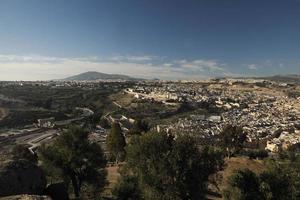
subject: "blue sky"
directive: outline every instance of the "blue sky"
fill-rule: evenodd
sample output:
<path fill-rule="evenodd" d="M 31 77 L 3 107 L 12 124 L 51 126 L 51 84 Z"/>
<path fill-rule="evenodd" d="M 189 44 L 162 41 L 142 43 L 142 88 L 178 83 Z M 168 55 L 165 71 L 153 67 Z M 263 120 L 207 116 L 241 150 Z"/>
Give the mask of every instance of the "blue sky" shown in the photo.
<path fill-rule="evenodd" d="M 199 79 L 217 76 L 244 76 L 300 73 L 300 1 L 296 0 L 153 0 L 26 0 L 0 0 L 0 80 L 44 80 L 63 77 L 86 71 L 93 70 L 108 73 L 119 73 L 138 77 L 151 78 L 156 77 L 166 79 Z"/>

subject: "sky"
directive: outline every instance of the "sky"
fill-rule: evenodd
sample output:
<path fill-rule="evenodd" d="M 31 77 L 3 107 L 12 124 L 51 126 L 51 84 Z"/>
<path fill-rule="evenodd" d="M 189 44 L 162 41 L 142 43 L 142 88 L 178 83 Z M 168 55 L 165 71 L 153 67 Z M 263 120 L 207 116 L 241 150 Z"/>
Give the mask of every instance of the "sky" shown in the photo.
<path fill-rule="evenodd" d="M 263 76 L 279 74 L 300 74 L 300 0 L 295 0 L 0 0 L 0 80 L 45 80 L 62 78 L 88 71 L 97 71 L 105 73 L 123 74 L 143 78 L 156 78 L 172 80 L 181 79 L 203 79 L 218 76 Z"/>

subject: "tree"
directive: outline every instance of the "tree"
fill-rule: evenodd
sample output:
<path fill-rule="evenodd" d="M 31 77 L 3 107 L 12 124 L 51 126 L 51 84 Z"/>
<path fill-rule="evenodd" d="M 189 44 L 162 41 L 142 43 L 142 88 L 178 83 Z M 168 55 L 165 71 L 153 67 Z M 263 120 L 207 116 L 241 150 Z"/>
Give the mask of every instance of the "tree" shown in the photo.
<path fill-rule="evenodd" d="M 107 118 L 103 117 L 100 119 L 99 125 L 104 128 L 107 129 L 111 128 L 111 126 Z"/>
<path fill-rule="evenodd" d="M 268 164 L 268 170 L 264 172 L 260 175 L 261 185 L 261 190 L 264 194 L 266 200 L 293 200 L 300 199 L 300 189 L 299 185 L 300 181 L 300 173 L 299 162 L 297 166 L 297 161 L 293 162 L 279 163 L 271 160 Z"/>
<path fill-rule="evenodd" d="M 44 103 L 44 108 L 49 109 L 50 110 L 52 106 L 53 102 L 53 101 L 52 97 L 48 98 Z"/>
<path fill-rule="evenodd" d="M 134 135 L 141 135 L 143 133 L 148 133 L 146 132 L 150 131 L 150 126 L 148 122 L 147 121 L 138 119 L 138 120 L 135 121 L 133 127 L 129 132 L 129 134 Z"/>
<path fill-rule="evenodd" d="M 243 170 L 238 171 L 230 177 L 228 182 L 229 186 L 228 187 L 224 192 L 224 196 L 225 200 L 252 200 L 254 199 L 259 200 L 263 200 L 263 195 L 260 190 L 260 181 L 256 174 L 253 172 L 247 169 Z"/>
<path fill-rule="evenodd" d="M 139 185 L 145 199 L 204 199 L 207 188 L 208 177 L 222 167 L 223 161 L 221 154 L 209 148 L 199 148 L 196 144 L 194 138 L 182 136 L 175 139 L 171 135 L 156 133 L 150 133 L 141 136 L 137 136 L 133 138 L 127 148 L 127 162 L 128 166 L 132 172 L 138 179 Z"/>
<path fill-rule="evenodd" d="M 103 187 L 105 181 L 105 177 L 106 173 L 105 171 L 106 161 L 103 152 L 101 148 L 98 144 L 94 143 L 90 143 L 88 139 L 88 132 L 79 127 L 75 126 L 71 127 L 55 140 L 52 145 L 42 146 L 39 151 L 42 160 L 43 166 L 47 168 L 47 166 L 56 168 L 61 172 L 60 175 L 62 180 L 69 180 L 72 184 L 75 196 L 80 198 L 81 194 L 81 190 L 84 183 L 94 185 L 98 184 L 99 188 Z"/>
<path fill-rule="evenodd" d="M 116 161 L 117 162 L 123 159 L 124 159 L 125 153 L 125 149 L 126 143 L 125 138 L 123 134 L 119 123 L 114 123 L 106 139 L 107 148 L 111 155 Z"/>
<path fill-rule="evenodd" d="M 142 197 L 142 193 L 140 190 L 137 177 L 130 175 L 123 175 L 113 190 L 113 195 L 119 200 L 135 200 L 139 199 L 139 200 L 143 199 Z"/>
<path fill-rule="evenodd" d="M 289 176 L 292 180 L 293 184 L 293 188 L 295 189 L 295 195 L 294 195 L 296 199 L 300 199 L 300 158 L 298 155 L 297 158 L 292 160 L 291 162 L 286 162 L 288 163 L 284 164 L 285 173 L 289 175 Z"/>
<path fill-rule="evenodd" d="M 221 146 L 226 150 L 228 158 L 243 148 L 244 143 L 246 142 L 247 136 L 244 132 L 241 127 L 236 126 L 228 125 L 223 130 L 220 135 L 220 138 Z"/>
<path fill-rule="evenodd" d="M 264 199 L 269 200 L 291 200 L 296 198 L 293 198 L 294 191 L 293 190 L 293 184 L 291 178 L 285 173 L 284 173 L 282 169 L 277 168 L 277 169 L 265 172 L 260 175 L 261 186 L 261 190 L 264 195 Z"/>
<path fill-rule="evenodd" d="M 84 126 L 85 127 L 90 130 L 92 130 L 96 128 L 96 127 L 100 122 L 102 114 L 100 111 L 97 111 L 91 115 L 87 117 L 86 117 L 85 121 Z"/>
<path fill-rule="evenodd" d="M 31 152 L 30 153 L 29 147 L 28 145 L 20 144 L 15 146 L 14 146 L 12 150 L 13 159 L 15 160 L 24 159 L 29 161 L 35 164 L 37 164 L 37 158 L 36 154 L 35 154 Z"/>
<path fill-rule="evenodd" d="M 294 200 L 299 199 L 299 194 L 297 190 L 298 186 L 299 186 L 295 180 L 291 175 L 287 169 L 283 166 L 273 162 L 270 166 L 268 170 L 259 175 L 257 175 L 253 172 L 247 169 L 238 171 L 229 178 L 228 184 L 228 188 L 224 191 L 224 195 L 225 199 L 232 200 L 250 200 L 254 199 L 261 200 Z M 299 174 L 298 179 L 299 181 Z"/>

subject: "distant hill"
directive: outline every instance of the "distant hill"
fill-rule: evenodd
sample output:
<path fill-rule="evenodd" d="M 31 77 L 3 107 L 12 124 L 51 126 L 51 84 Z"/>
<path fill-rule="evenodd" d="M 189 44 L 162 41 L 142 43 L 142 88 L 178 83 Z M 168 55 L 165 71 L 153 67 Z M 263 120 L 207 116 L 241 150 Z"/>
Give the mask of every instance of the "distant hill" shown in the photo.
<path fill-rule="evenodd" d="M 293 83 L 300 83 L 300 75 L 295 74 L 292 74 L 288 75 L 280 75 L 268 76 L 248 77 L 226 77 L 224 78 L 241 79 L 251 79 L 262 80 L 260 79 L 266 80 L 278 82 Z"/>
<path fill-rule="evenodd" d="M 73 76 L 63 79 L 63 81 L 88 81 L 105 80 L 138 80 L 140 79 L 133 78 L 129 76 L 116 74 L 108 74 L 92 71 L 83 73 Z"/>
<path fill-rule="evenodd" d="M 274 81 L 281 82 L 285 82 L 300 83 L 300 75 L 292 74 L 290 75 L 276 75 L 268 77 L 260 77 L 263 79 Z"/>

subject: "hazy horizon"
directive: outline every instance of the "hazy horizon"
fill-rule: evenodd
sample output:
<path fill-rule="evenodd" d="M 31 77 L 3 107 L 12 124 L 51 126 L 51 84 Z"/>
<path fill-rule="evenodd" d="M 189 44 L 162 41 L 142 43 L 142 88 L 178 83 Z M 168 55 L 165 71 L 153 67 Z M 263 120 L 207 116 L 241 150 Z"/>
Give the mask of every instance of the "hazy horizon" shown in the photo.
<path fill-rule="evenodd" d="M 187 1 L 173 0 L 159 1 L 131 0 L 125 1 L 107 0 L 62 0 L 45 1 L 31 0 L 26 1 L 10 0 L 2 0 L 0 8 L 0 41 L 0 80 L 46 80 L 59 79 L 89 71 L 94 71 L 112 74 L 121 74 L 139 78 L 155 78 L 171 80 L 178 79 L 196 80 L 220 76 L 268 76 L 278 74 L 300 74 L 300 20 L 300 2 L 292 0 L 283 1 L 261 0 L 245 1 L 191 0 Z"/>

